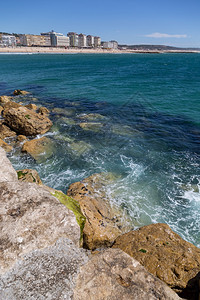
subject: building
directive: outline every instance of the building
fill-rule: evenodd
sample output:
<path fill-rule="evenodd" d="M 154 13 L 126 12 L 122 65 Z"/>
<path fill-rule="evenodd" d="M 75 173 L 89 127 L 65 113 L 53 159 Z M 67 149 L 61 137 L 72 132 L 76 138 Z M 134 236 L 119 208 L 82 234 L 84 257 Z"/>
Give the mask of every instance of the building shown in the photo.
<path fill-rule="evenodd" d="M 20 41 L 21 45 L 26 46 L 50 46 L 51 44 L 50 40 L 50 36 L 42 35 L 35 35 L 27 34 L 24 34 L 20 35 Z"/>
<path fill-rule="evenodd" d="M 94 47 L 97 48 L 101 46 L 101 38 L 97 36 L 95 36 L 94 39 Z"/>
<path fill-rule="evenodd" d="M 0 41 L 0 45 L 5 46 L 5 47 L 8 46 L 16 46 L 16 37 L 11 35 L 1 35 Z"/>
<path fill-rule="evenodd" d="M 81 48 L 87 47 L 87 40 L 86 35 L 81 33 L 80 35 L 79 33 L 78 43 L 78 47 Z"/>
<path fill-rule="evenodd" d="M 94 47 L 94 36 L 90 35 L 87 35 L 87 46 L 90 47 Z"/>
<path fill-rule="evenodd" d="M 64 35 L 61 33 L 57 33 L 53 31 L 49 32 L 51 33 L 47 33 L 50 35 L 51 45 L 51 46 L 58 47 L 69 47 L 70 44 L 69 37 Z"/>
<path fill-rule="evenodd" d="M 78 47 L 79 45 L 79 35 L 77 33 L 73 32 L 69 32 L 67 35 L 69 38 L 69 42 L 71 47 Z"/>
<path fill-rule="evenodd" d="M 103 42 L 102 45 L 104 49 L 118 49 L 118 42 L 113 40 L 108 42 Z"/>

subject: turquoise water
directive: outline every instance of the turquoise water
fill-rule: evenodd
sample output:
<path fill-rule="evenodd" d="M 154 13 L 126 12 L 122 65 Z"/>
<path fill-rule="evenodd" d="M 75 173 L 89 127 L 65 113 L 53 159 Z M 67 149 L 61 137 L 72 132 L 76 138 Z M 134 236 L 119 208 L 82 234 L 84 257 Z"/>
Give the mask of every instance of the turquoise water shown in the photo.
<path fill-rule="evenodd" d="M 38 98 L 37 104 L 41 104 L 51 109 L 56 108 L 64 109 L 63 113 L 53 112 L 50 117 L 53 121 L 54 125 L 50 132 L 44 135 L 52 139 L 55 146 L 54 154 L 39 163 L 20 153 L 18 149 L 11 153 L 10 157 L 16 169 L 25 168 L 35 168 L 39 173 L 44 183 L 58 189 L 66 191 L 70 183 L 80 180 L 94 173 L 105 171 L 116 173 L 117 179 L 106 188 L 106 192 L 112 203 L 119 205 L 129 214 L 134 228 L 156 222 L 164 222 L 185 239 L 200 247 L 200 93 L 200 54 L 89 54 L 47 55 L 37 54 L 35 55 L 0 55 L 0 94 L 11 94 L 15 88 L 29 90 L 32 94 L 23 101 L 29 103 L 33 101 L 31 97 Z M 95 113 L 102 114 L 97 119 L 89 120 L 83 114 Z M 80 123 L 89 123 L 91 131 L 80 127 Z"/>

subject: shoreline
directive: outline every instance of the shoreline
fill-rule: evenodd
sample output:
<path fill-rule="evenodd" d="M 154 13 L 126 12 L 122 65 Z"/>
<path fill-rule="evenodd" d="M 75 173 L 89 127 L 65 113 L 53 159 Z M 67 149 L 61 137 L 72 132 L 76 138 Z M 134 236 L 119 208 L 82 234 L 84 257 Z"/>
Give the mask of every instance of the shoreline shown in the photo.
<path fill-rule="evenodd" d="M 144 54 L 154 54 L 175 53 L 200 53 L 200 51 L 194 50 L 168 50 L 164 51 L 154 50 L 128 50 L 112 49 L 76 49 L 72 48 L 66 49 L 60 48 L 56 48 L 46 47 L 48 48 L 40 47 L 22 47 L 18 46 L 20 47 L 15 47 L 11 48 L 7 47 L 0 47 L 0 54 L 53 54 L 135 54 L 139 53 Z"/>

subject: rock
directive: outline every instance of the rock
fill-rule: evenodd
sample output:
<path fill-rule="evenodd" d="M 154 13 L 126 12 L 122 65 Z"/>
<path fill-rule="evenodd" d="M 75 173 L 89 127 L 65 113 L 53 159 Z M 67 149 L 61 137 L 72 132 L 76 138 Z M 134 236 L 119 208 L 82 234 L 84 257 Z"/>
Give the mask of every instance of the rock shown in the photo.
<path fill-rule="evenodd" d="M 91 123 L 83 122 L 79 124 L 80 127 L 85 130 L 91 130 L 89 131 L 99 132 L 104 125 L 104 124 L 96 122 Z"/>
<path fill-rule="evenodd" d="M 7 138 L 8 137 L 12 137 L 16 136 L 16 132 L 12 131 L 9 127 L 4 124 L 0 124 L 0 138 L 3 139 Z"/>
<path fill-rule="evenodd" d="M 95 249 L 101 247 L 106 247 L 111 246 L 115 239 L 124 232 L 130 230 L 130 226 L 125 226 L 122 218 L 121 211 L 115 207 L 111 207 L 109 201 L 106 197 L 104 190 L 108 184 L 110 179 L 108 174 L 95 174 L 85 179 L 81 182 L 77 182 L 70 185 L 67 194 L 79 202 L 82 212 L 86 218 L 86 223 L 83 232 L 84 246 L 89 249 Z"/>
<path fill-rule="evenodd" d="M 62 108 L 55 108 L 51 111 L 54 113 L 58 115 L 68 116 L 72 116 L 75 112 L 75 109 L 71 108 L 66 109 Z"/>
<path fill-rule="evenodd" d="M 8 158 L 7 157 L 5 152 L 0 146 L 0 167 L 1 165 L 0 172 L 0 182 L 9 181 L 17 181 L 17 174 Z"/>
<path fill-rule="evenodd" d="M 23 142 L 27 140 L 26 136 L 22 135 L 18 135 L 17 139 L 19 142 Z"/>
<path fill-rule="evenodd" d="M 0 106 L 0 115 L 2 115 L 3 108 L 4 107 Z"/>
<path fill-rule="evenodd" d="M 31 110 L 35 110 L 36 111 L 37 110 L 37 106 L 34 104 L 27 104 L 29 105 L 25 105 L 25 107 Z"/>
<path fill-rule="evenodd" d="M 19 182 L 20 181 L 28 182 L 32 183 L 36 183 L 37 184 L 42 185 L 42 182 L 37 171 L 36 170 L 28 169 L 24 169 L 22 170 L 18 170 L 17 173 Z"/>
<path fill-rule="evenodd" d="M 180 299 L 177 294 L 172 291 L 167 285 L 148 272 L 139 262 L 132 258 L 122 251 L 118 249 L 109 249 L 93 256 L 86 264 L 81 267 L 74 290 L 74 295 L 73 300 L 117 300 L 117 299 L 122 300 L 156 300 L 160 299 L 165 300 L 176 300 Z"/>
<path fill-rule="evenodd" d="M 1 147 L 7 152 L 9 152 L 13 150 L 13 147 L 9 145 L 0 138 L 0 147 Z"/>
<path fill-rule="evenodd" d="M 44 115 L 49 115 L 50 113 L 50 111 L 45 107 L 40 107 L 38 111 L 39 114 Z"/>
<path fill-rule="evenodd" d="M 0 299 L 5 300 L 14 300 L 43 299 L 56 300 L 73 299 L 73 291 L 79 271 L 80 267 L 88 261 L 88 254 L 83 249 L 77 248 L 68 238 L 59 238 L 57 242 L 43 249 L 38 249 L 25 255 L 7 272 L 0 277 Z"/>
<path fill-rule="evenodd" d="M 80 119 L 88 120 L 91 121 L 102 120 L 106 119 L 106 117 L 100 114 L 96 113 L 90 113 L 88 114 L 84 114 L 79 116 Z"/>
<path fill-rule="evenodd" d="M 167 224 L 157 223 L 159 224 L 151 224 L 125 234 L 117 238 L 112 248 L 119 248 L 137 260 L 151 273 L 163 281 L 178 293 L 182 293 L 184 289 L 194 290 L 197 289 L 197 281 L 193 280 L 200 271 L 200 249 L 196 247 L 192 244 L 183 240 L 179 235 L 173 232 Z"/>
<path fill-rule="evenodd" d="M 20 104 L 12 101 L 5 103 L 3 106 L 4 109 L 2 115 L 3 113 L 3 118 L 4 116 L 4 114 L 11 108 L 15 108 L 24 107 Z"/>
<path fill-rule="evenodd" d="M 11 268 L 20 257 L 37 249 L 42 249 L 54 244 L 59 238 L 64 237 L 68 238 L 78 246 L 80 237 L 80 228 L 73 213 L 62 204 L 46 190 L 36 184 L 16 181 L 14 182 L 4 182 L 0 183 L 0 238 L 1 242 L 0 263 L 1 268 L 0 273 L 4 272 Z"/>
<path fill-rule="evenodd" d="M 13 94 L 16 95 L 24 95 L 31 94 L 27 91 L 23 91 L 25 90 L 16 89 L 18 90 L 14 90 Z"/>
<path fill-rule="evenodd" d="M 70 143 L 69 142 L 69 147 L 72 152 L 77 156 L 80 156 L 88 152 L 92 149 L 92 146 L 83 141 L 74 141 Z"/>
<path fill-rule="evenodd" d="M 111 127 L 112 133 L 116 134 L 117 135 L 128 136 L 132 136 L 141 135 L 140 131 L 137 130 L 130 127 L 130 126 L 120 124 L 116 124 Z"/>
<path fill-rule="evenodd" d="M 40 163 L 44 161 L 53 155 L 54 149 L 53 143 L 52 140 L 46 137 L 41 137 L 43 138 L 35 139 L 31 140 L 24 143 L 22 147 L 22 152 L 25 152 L 32 156 L 38 163 Z"/>
<path fill-rule="evenodd" d="M 5 104 L 11 101 L 12 97 L 10 96 L 6 96 L 2 95 L 4 96 L 0 96 L 0 102 L 1 104 Z"/>
<path fill-rule="evenodd" d="M 23 135 L 30 136 L 39 134 L 43 134 L 49 130 L 52 125 L 52 123 L 47 117 L 37 113 L 32 110 L 27 109 L 26 107 L 20 106 L 21 107 L 7 109 L 3 114 L 4 118 L 4 122 L 11 128 L 18 133 Z"/>

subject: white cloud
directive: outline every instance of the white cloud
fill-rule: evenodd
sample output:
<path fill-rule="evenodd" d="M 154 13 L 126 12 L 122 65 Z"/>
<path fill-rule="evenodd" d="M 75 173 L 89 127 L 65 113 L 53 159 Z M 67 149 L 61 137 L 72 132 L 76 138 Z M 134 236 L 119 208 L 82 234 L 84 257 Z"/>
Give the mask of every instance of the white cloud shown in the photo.
<path fill-rule="evenodd" d="M 181 35 L 177 35 L 177 34 L 174 35 L 162 33 L 155 32 L 157 33 L 148 34 L 150 35 L 145 35 L 146 37 L 157 38 L 187 38 L 187 35 L 185 34 Z"/>

